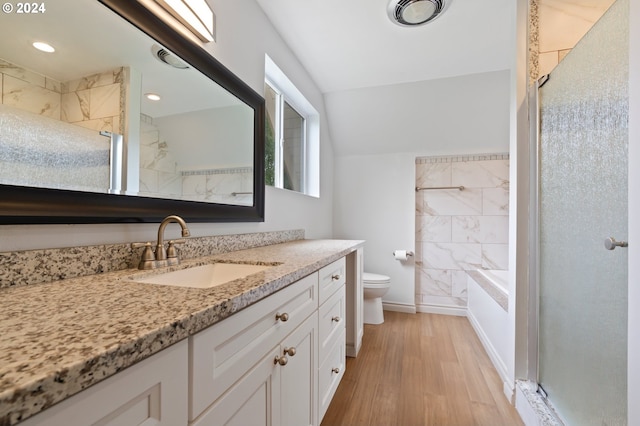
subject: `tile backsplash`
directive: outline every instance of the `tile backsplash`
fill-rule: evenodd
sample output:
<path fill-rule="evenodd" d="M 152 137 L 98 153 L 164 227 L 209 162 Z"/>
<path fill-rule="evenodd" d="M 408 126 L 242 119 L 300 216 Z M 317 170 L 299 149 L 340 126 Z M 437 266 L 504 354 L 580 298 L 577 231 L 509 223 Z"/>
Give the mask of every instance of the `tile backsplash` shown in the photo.
<path fill-rule="evenodd" d="M 132 268 L 136 267 L 143 249 L 132 249 L 130 243 L 52 249 L 48 249 L 0 253 L 0 289 L 4 288 L 41 283 Z M 186 259 L 222 253 L 304 239 L 304 230 L 278 231 L 188 238 L 179 248 L 182 258 Z"/>
<path fill-rule="evenodd" d="M 455 307 L 467 307 L 467 270 L 482 269 L 508 270 L 509 154 L 478 155 L 416 158 L 416 187 L 429 187 L 465 186 L 462 191 L 456 189 L 424 190 L 416 193 L 416 305 Z"/>

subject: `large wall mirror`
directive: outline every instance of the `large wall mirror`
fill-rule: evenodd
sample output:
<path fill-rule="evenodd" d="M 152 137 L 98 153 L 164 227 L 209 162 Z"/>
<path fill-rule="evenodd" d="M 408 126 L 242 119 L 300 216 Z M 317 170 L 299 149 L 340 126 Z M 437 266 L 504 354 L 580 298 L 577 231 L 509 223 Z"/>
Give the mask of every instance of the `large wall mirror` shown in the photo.
<path fill-rule="evenodd" d="M 45 3 L 46 10 L 30 14 L 4 13 L 0 30 L 0 223 L 72 223 L 155 222 L 170 214 L 178 214 L 191 221 L 211 222 L 260 221 L 264 219 L 264 99 L 198 45 L 180 35 L 138 2 L 123 0 L 57 0 Z M 35 41 L 45 42 L 57 49 L 52 53 L 42 52 L 31 46 Z"/>

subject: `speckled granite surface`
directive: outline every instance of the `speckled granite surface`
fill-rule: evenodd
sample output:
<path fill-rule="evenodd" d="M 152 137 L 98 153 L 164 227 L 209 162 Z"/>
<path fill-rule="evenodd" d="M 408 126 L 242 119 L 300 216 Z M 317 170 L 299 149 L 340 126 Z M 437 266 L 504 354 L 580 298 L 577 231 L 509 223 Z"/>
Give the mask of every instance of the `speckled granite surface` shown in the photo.
<path fill-rule="evenodd" d="M 136 267 L 143 248 L 133 250 L 129 243 L 118 244 L 8 252 L 0 253 L 0 288 L 28 285 L 121 270 Z M 287 230 L 279 231 L 188 238 L 185 243 L 179 246 L 181 259 L 187 259 L 296 240 L 304 239 L 304 230 Z"/>
<path fill-rule="evenodd" d="M 537 385 L 535 382 L 523 380 L 517 380 L 516 385 L 525 397 L 531 408 L 535 413 L 537 417 L 538 423 L 541 426 L 564 426 L 552 409 L 547 406 L 543 399 L 537 391 Z"/>
<path fill-rule="evenodd" d="M 0 289 L 0 425 L 12 425 L 185 338 L 221 320 L 351 252 L 361 245 L 362 241 L 332 240 L 298 240 L 290 242 L 193 259 L 161 272 L 218 261 L 279 264 L 267 270 L 211 289 L 184 288 L 131 282 L 131 278 L 148 272 L 131 269 L 40 284 Z"/>

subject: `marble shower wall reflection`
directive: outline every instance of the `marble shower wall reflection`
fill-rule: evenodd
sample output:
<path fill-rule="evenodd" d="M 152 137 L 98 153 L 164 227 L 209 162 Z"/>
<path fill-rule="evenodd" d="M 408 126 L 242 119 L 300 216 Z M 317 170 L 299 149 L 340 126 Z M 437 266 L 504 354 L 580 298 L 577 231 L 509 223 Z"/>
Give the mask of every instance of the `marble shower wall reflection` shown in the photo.
<path fill-rule="evenodd" d="M 100 130 L 121 132 L 124 110 L 121 106 L 124 92 L 123 75 L 124 69 L 120 68 L 86 77 L 73 81 L 61 82 L 0 59 L 0 160 L 0 183 L 5 184 L 104 192 L 109 186 L 110 167 L 109 162 L 110 139 L 99 134 Z"/>
<path fill-rule="evenodd" d="M 65 82 L 61 82 L 0 59 L 0 75 L 2 82 L 0 89 L 0 103 L 29 112 L 98 131 L 103 130 L 123 134 L 124 112 L 123 98 L 124 94 L 124 84 L 123 80 L 124 68 L 119 68 L 88 76 L 76 80 Z"/>
<path fill-rule="evenodd" d="M 466 190 L 438 190 L 416 192 L 416 304 L 421 305 L 455 307 L 467 307 L 467 270 L 482 269 L 508 270 L 509 154 L 477 155 L 416 158 L 416 187 L 464 186 Z"/>
<path fill-rule="evenodd" d="M 211 202 L 224 204 L 253 205 L 253 167 L 221 167 L 202 169 L 194 169 L 182 167 L 171 149 L 180 146 L 179 141 L 173 141 L 164 136 L 159 127 L 154 124 L 152 117 L 141 114 L 140 176 L 140 195 L 157 197 L 158 196 L 187 200 Z"/>

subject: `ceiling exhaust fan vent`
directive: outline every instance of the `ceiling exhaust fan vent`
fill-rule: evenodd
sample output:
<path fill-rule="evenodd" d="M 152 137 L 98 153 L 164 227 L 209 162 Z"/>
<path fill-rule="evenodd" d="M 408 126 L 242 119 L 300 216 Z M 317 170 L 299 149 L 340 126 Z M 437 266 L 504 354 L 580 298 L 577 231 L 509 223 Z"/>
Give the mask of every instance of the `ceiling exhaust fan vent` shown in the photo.
<path fill-rule="evenodd" d="M 181 60 L 171 53 L 165 49 L 156 44 L 154 44 L 151 49 L 154 57 L 160 61 L 175 68 L 180 69 L 187 69 L 190 67 Z"/>
<path fill-rule="evenodd" d="M 415 26 L 424 24 L 433 20 L 439 16 L 444 11 L 445 5 L 444 0 L 392 0 L 387 9 L 388 15 L 394 23 L 404 26 Z"/>

